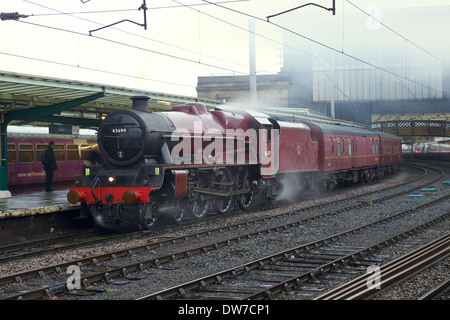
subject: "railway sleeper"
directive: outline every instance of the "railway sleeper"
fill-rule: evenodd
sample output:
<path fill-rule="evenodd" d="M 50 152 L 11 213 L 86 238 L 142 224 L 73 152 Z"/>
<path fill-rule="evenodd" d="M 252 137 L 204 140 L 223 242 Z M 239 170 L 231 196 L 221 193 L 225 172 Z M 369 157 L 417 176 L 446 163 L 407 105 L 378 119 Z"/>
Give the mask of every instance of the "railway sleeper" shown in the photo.
<path fill-rule="evenodd" d="M 221 293 L 238 294 L 247 295 L 252 293 L 253 291 L 253 287 L 249 289 L 247 289 L 244 287 L 239 287 L 243 285 L 241 284 L 237 284 L 234 286 L 228 286 L 223 285 L 217 286 L 209 286 L 205 288 L 201 288 L 203 289 L 198 293 L 207 293 L 205 294 L 212 293 Z"/>
<path fill-rule="evenodd" d="M 275 277 L 280 279 L 283 280 L 287 280 L 292 278 L 292 274 L 283 273 L 277 272 L 275 272 L 275 270 L 270 271 L 272 272 L 259 271 L 250 275 L 243 279 L 240 280 L 243 281 L 256 281 L 273 282 L 277 282 L 273 280 Z"/>
<path fill-rule="evenodd" d="M 48 298 L 53 299 L 57 298 L 56 295 L 57 294 L 68 292 L 68 290 L 66 284 L 61 284 L 59 285 L 45 289 L 45 293 L 47 297 Z"/>
<path fill-rule="evenodd" d="M 330 261 L 336 260 L 336 257 L 334 256 L 311 256 L 299 255 L 298 257 L 294 258 L 290 258 L 289 261 L 301 263 L 321 264 L 323 264 Z M 341 255 L 340 255 L 338 256 L 343 256 Z"/>
<path fill-rule="evenodd" d="M 112 278 L 109 273 L 105 273 L 104 276 L 108 284 L 117 285 L 124 285 L 130 283 L 130 281 L 126 280 L 117 280 Z"/>
<path fill-rule="evenodd" d="M 318 259 L 313 260 L 311 259 L 298 259 L 294 258 L 296 259 L 291 259 L 288 261 L 285 262 L 291 262 L 293 266 L 294 265 L 298 265 L 306 267 L 314 267 L 312 268 L 322 265 L 334 260 L 326 259 L 322 259 L 324 260 Z"/>
<path fill-rule="evenodd" d="M 123 268 L 122 271 L 122 273 L 127 280 L 135 281 L 144 279 L 147 277 L 144 275 L 133 275 L 129 274 L 126 268 Z"/>
<path fill-rule="evenodd" d="M 310 276 L 310 280 L 312 280 L 314 282 L 318 282 L 320 278 L 321 279 L 325 279 L 327 278 L 325 273 L 323 269 L 319 268 L 321 269 L 314 270 L 309 274 Z"/>

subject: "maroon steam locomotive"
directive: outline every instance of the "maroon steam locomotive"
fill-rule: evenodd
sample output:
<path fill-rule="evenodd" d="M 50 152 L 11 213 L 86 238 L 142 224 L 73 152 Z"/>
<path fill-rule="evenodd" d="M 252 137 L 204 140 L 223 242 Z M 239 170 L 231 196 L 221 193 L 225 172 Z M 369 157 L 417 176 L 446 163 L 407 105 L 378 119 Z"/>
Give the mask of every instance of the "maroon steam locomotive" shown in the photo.
<path fill-rule="evenodd" d="M 279 120 L 262 113 L 224 107 L 209 111 L 201 103 L 190 103 L 174 107 L 170 112 L 148 112 L 147 97 L 135 97 L 133 101 L 133 109 L 112 112 L 101 124 L 98 131 L 98 145 L 105 162 L 99 166 L 84 166 L 82 173 L 68 193 L 68 201 L 72 203 L 81 202 L 81 213 L 90 215 L 99 227 L 115 231 L 152 228 L 159 217 L 166 216 L 179 223 L 186 218 L 200 219 L 213 212 L 223 214 L 232 210 L 236 203 L 244 210 L 251 207 L 255 194 L 261 191 L 264 198 L 275 201 L 286 188 L 300 196 L 302 190 L 322 188 L 330 190 L 342 181 L 365 182 L 380 178 L 385 174 L 398 169 L 401 159 L 401 140 L 397 137 L 363 128 L 306 122 L 299 123 Z"/>

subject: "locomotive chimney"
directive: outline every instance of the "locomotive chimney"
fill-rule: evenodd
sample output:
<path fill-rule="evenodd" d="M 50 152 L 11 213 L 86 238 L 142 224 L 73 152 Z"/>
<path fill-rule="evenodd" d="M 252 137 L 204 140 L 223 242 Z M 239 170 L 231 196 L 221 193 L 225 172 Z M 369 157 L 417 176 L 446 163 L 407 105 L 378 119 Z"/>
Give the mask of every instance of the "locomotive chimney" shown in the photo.
<path fill-rule="evenodd" d="M 149 98 L 146 96 L 133 96 L 135 97 L 131 97 L 132 103 L 132 110 L 138 111 L 149 112 L 148 103 Z"/>

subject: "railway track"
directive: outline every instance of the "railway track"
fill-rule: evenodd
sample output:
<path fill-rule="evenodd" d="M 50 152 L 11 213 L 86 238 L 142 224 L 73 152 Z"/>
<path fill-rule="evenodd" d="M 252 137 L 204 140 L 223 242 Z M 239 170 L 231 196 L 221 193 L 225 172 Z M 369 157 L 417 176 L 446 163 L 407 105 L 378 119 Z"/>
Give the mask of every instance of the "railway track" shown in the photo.
<path fill-rule="evenodd" d="M 274 299 L 281 298 L 295 290 L 319 290 L 313 287 L 304 288 L 306 283 L 317 281 L 318 278 L 325 277 L 327 272 L 339 272 L 341 268 L 346 268 L 350 265 L 354 265 L 362 261 L 374 261 L 368 258 L 383 247 L 395 241 L 411 235 L 414 232 L 421 230 L 427 226 L 443 219 L 448 219 L 450 211 L 421 225 L 396 235 L 366 248 L 355 250 L 349 247 L 329 248 L 330 244 L 335 242 L 339 239 L 371 227 L 374 223 L 370 224 L 303 245 L 256 260 L 241 266 L 203 277 L 199 279 L 141 297 L 140 300 L 187 299 L 204 299 L 235 298 L 243 300 L 256 299 Z"/>
<path fill-rule="evenodd" d="M 215 250 L 246 238 L 256 237 L 260 234 L 267 231 L 258 231 L 253 234 L 248 234 L 225 240 L 220 244 L 216 243 L 206 246 L 202 246 L 191 250 L 159 257 L 151 259 L 130 265 L 124 266 L 110 270 L 107 275 L 103 272 L 84 278 L 85 287 L 89 288 L 91 283 L 98 281 L 105 281 L 105 279 L 110 279 L 109 281 L 115 277 L 134 278 L 126 275 L 132 272 L 137 271 L 143 273 L 148 272 L 147 268 L 158 268 L 167 263 L 172 263 L 180 259 L 198 254 L 203 254 Z M 30 291 L 30 293 L 7 297 L 11 299 L 22 298 L 27 299 L 29 298 L 36 299 L 44 297 L 52 297 L 64 291 L 64 283 L 39 289 L 36 292 Z M 202 235 L 195 235 L 170 239 L 166 239 L 166 244 L 161 245 L 162 242 L 156 243 L 154 248 L 208 236 L 214 234 L 228 232 L 232 230 L 242 228 L 243 224 L 239 224 L 234 227 L 228 228 L 219 228 L 215 231 L 208 230 Z M 32 272 L 40 276 L 46 276 L 50 273 L 61 274 L 66 265 L 51 266 L 48 270 L 36 270 Z M 97 265 L 101 260 L 97 257 L 88 257 L 82 261 L 71 261 L 70 264 L 75 264 L 84 266 L 89 265 Z M 123 251 L 122 255 L 133 256 L 139 252 L 139 250 L 146 251 L 152 250 L 147 244 L 138 249 L 134 248 Z M 295 227 L 300 223 L 305 223 L 306 221 L 300 222 L 301 219 L 296 222 L 293 222 L 277 227 L 270 229 L 266 232 L 276 232 L 283 229 Z M 26 275 L 14 275 L 7 281 L 23 281 Z M 366 201 L 355 205 L 355 208 L 371 205 Z M 243 225 L 247 226 L 260 223 L 265 218 L 255 222 L 249 222 Z M 119 254 L 108 254 L 113 259 L 119 258 Z M 336 210 L 322 215 L 324 216 L 332 214 L 336 214 Z M 284 214 L 286 216 L 293 216 L 292 211 Z M 67 275 L 62 274 L 62 278 L 67 278 Z M 306 212 L 312 208 L 305 208 Z M 279 215 L 278 217 L 269 219 L 280 219 Z"/>
<path fill-rule="evenodd" d="M 395 284 L 401 282 L 422 270 L 436 263 L 450 255 L 450 234 L 448 234 L 418 249 L 384 265 L 378 268 L 375 275 L 372 273 L 368 273 L 357 278 L 316 298 L 315 300 L 348 300 L 367 299 L 383 290 L 389 288 Z M 448 287 L 448 281 L 432 291 L 429 295 L 433 295 L 441 289 Z"/>
<path fill-rule="evenodd" d="M 450 278 L 447 278 L 447 279 L 443 281 L 433 288 L 423 295 L 418 298 L 418 300 L 432 300 L 437 298 L 450 290 Z"/>

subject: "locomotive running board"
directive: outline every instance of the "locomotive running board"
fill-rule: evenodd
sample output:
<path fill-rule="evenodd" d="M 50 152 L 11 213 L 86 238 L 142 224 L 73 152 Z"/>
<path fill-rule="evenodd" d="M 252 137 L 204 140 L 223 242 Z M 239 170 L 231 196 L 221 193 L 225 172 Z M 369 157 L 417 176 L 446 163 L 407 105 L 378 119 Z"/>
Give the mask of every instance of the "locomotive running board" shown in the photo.
<path fill-rule="evenodd" d="M 194 188 L 194 192 L 196 192 L 211 195 L 223 197 L 229 197 L 237 195 L 245 194 L 250 192 L 251 190 L 251 188 L 245 189 L 246 190 L 232 191 L 227 191 L 213 190 L 205 188 Z"/>

